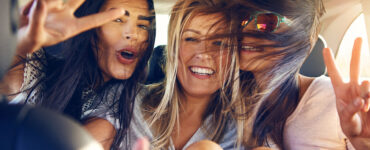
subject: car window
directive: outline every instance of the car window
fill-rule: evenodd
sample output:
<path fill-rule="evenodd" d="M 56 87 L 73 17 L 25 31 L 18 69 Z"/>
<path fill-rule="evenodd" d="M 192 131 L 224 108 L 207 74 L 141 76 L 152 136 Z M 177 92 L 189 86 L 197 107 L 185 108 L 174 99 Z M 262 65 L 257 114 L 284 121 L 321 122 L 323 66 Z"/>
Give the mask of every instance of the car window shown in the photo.
<path fill-rule="evenodd" d="M 367 34 L 366 30 L 364 14 L 360 14 L 354 21 L 348 29 L 345 34 L 340 45 L 338 52 L 336 56 L 336 61 L 339 68 L 342 72 L 341 72 L 343 76 L 344 77 L 348 79 L 349 78 L 350 60 L 351 53 L 353 45 L 353 42 L 356 37 L 362 37 L 363 39 L 362 51 L 361 56 L 361 72 L 360 77 L 369 79 L 370 77 L 370 53 Z"/>

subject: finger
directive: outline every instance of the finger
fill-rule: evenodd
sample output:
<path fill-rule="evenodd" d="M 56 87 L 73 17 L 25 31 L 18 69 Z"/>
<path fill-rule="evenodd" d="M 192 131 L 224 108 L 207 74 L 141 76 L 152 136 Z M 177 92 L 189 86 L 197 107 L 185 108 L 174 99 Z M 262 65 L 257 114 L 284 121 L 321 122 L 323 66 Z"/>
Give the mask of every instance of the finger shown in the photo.
<path fill-rule="evenodd" d="M 85 1 L 86 0 L 68 0 L 68 3 L 67 1 L 66 6 L 72 10 L 73 12 L 79 8 Z"/>
<path fill-rule="evenodd" d="M 100 26 L 108 22 L 120 17 L 125 14 L 125 10 L 123 9 L 113 9 L 108 11 L 102 12 L 95 14 L 89 16 L 83 17 L 77 20 L 75 31 L 71 31 L 76 34 L 77 34 L 84 31 Z"/>
<path fill-rule="evenodd" d="M 61 9 L 63 8 L 64 4 L 63 0 L 44 0 L 44 2 L 47 6 L 47 10 Z"/>
<path fill-rule="evenodd" d="M 361 87 L 361 97 L 364 98 L 369 98 L 370 96 L 370 81 L 366 80 L 362 82 Z"/>
<path fill-rule="evenodd" d="M 149 150 L 149 145 L 150 145 L 148 140 L 145 138 L 141 138 L 137 140 L 134 145 L 133 150 Z"/>
<path fill-rule="evenodd" d="M 362 38 L 356 38 L 353 48 L 352 52 L 352 56 L 350 66 L 350 82 L 352 83 L 356 83 L 358 86 L 360 71 L 360 62 L 361 52 Z"/>
<path fill-rule="evenodd" d="M 28 15 L 32 5 L 34 1 L 35 0 L 31 0 L 28 2 L 27 3 L 24 7 L 21 8 L 21 15 L 26 16 Z"/>
<path fill-rule="evenodd" d="M 363 99 L 360 98 L 356 98 L 353 102 L 348 104 L 345 108 L 340 111 L 339 114 L 341 116 L 341 120 L 345 122 L 352 122 L 355 114 L 360 111 L 361 111 L 362 107 L 363 109 L 364 103 Z"/>
<path fill-rule="evenodd" d="M 328 74 L 330 76 L 332 84 L 333 84 L 334 88 L 342 84 L 343 83 L 342 78 L 338 69 L 335 63 L 333 55 L 330 49 L 328 48 L 324 48 L 323 51 L 323 56 L 325 64 L 327 68 Z"/>
<path fill-rule="evenodd" d="M 30 22 L 29 33 L 31 37 L 32 38 L 36 38 L 31 40 L 38 40 L 36 35 L 40 34 L 42 31 L 43 30 L 46 17 L 46 9 L 45 2 L 42 0 L 35 0 L 32 7 L 30 11 Z"/>
<path fill-rule="evenodd" d="M 22 27 L 28 24 L 28 17 L 27 17 L 30 11 L 32 5 L 35 1 L 34 0 L 30 0 L 26 5 L 21 8 L 20 16 L 19 20 L 20 18 L 19 26 Z"/>
<path fill-rule="evenodd" d="M 364 99 L 365 103 L 365 105 L 363 109 L 366 113 L 367 112 L 369 111 L 370 103 L 370 82 L 368 81 L 363 81 L 360 87 L 360 96 Z"/>

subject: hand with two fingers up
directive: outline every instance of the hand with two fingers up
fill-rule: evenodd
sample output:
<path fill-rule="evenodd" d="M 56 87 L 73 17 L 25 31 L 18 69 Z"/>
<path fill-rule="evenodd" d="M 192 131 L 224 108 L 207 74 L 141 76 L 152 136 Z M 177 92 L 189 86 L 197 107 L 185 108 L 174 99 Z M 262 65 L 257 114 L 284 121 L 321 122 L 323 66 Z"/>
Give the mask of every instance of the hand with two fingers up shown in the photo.
<path fill-rule="evenodd" d="M 362 39 L 358 37 L 355 41 L 352 52 L 352 56 L 350 66 L 350 80 L 348 83 L 344 82 L 342 77 L 334 61 L 333 54 L 329 48 L 325 48 L 323 51 L 324 60 L 333 86 L 336 97 L 336 104 L 342 130 L 352 144 L 356 149 L 370 149 L 370 113 L 369 109 L 370 101 L 370 81 L 366 80 L 359 83 L 360 71 L 360 63 L 361 51 Z"/>

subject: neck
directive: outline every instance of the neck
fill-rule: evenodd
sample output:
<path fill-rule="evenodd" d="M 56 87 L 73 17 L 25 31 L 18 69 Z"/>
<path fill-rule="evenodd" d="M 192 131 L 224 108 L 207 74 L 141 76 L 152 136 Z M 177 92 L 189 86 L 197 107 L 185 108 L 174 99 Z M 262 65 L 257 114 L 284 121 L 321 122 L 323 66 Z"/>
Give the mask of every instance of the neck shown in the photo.
<path fill-rule="evenodd" d="M 182 104 L 182 107 L 180 111 L 180 114 L 187 116 L 199 117 L 202 118 L 211 100 L 211 95 L 198 96 L 194 96 L 186 93 L 184 93 L 181 100 Z"/>

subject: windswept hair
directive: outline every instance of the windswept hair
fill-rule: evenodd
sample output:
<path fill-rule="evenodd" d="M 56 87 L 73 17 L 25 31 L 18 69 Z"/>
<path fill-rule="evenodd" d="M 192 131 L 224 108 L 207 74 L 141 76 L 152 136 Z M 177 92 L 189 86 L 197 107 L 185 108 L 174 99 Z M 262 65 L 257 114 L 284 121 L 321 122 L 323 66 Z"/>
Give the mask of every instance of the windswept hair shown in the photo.
<path fill-rule="evenodd" d="M 240 31 L 239 41 L 244 37 L 250 37 L 262 39 L 267 39 L 274 42 L 274 44 L 254 43 L 252 44 L 262 48 L 271 47 L 280 49 L 279 51 L 269 52 L 264 55 L 254 59 L 263 59 L 272 61 L 271 65 L 262 71 L 258 72 L 258 80 L 256 80 L 255 74 L 249 71 L 241 71 L 240 78 L 241 83 L 240 100 L 232 104 L 232 107 L 235 111 L 234 115 L 237 119 L 238 125 L 238 139 L 243 141 L 245 148 L 251 148 L 259 146 L 267 146 L 273 143 L 277 145 L 280 149 L 285 149 L 284 144 L 284 135 L 285 125 L 288 118 L 295 110 L 299 102 L 299 86 L 298 76 L 299 70 L 305 60 L 311 51 L 318 37 L 319 21 L 324 12 L 323 4 L 321 0 L 235 0 L 233 2 L 235 10 L 239 12 L 239 23 L 249 13 L 255 11 L 271 11 L 287 17 L 290 21 L 288 27 L 284 28 L 283 32 L 264 33 L 253 31 L 242 32 L 241 26 Z M 247 62 L 253 63 L 253 59 Z"/>
<path fill-rule="evenodd" d="M 210 40 L 214 38 L 223 38 L 221 49 L 228 49 L 228 58 L 222 58 L 222 61 L 231 61 L 230 66 L 224 71 L 226 75 L 221 78 L 222 84 L 220 89 L 213 94 L 211 102 L 206 111 L 203 121 L 210 115 L 213 115 L 211 127 L 205 130 L 209 138 L 216 142 L 220 141 L 225 129 L 226 124 L 230 117 L 228 106 L 235 98 L 234 94 L 238 92 L 232 89 L 238 89 L 239 84 L 235 84 L 239 73 L 236 40 L 236 36 L 229 36 L 233 29 L 232 25 L 238 26 L 233 22 L 232 10 L 226 7 L 226 1 L 220 0 L 179 0 L 172 9 L 168 32 L 168 43 L 165 54 L 166 55 L 165 78 L 163 82 L 152 86 L 150 92 L 143 102 L 143 112 L 145 117 L 148 121 L 154 133 L 154 139 L 152 143 L 155 149 L 167 149 L 170 143 L 171 135 L 175 132 L 179 133 L 179 113 L 182 106 L 180 98 L 183 93 L 181 85 L 177 78 L 178 66 L 180 61 L 179 56 L 180 42 L 185 25 L 189 23 L 195 16 L 215 14 L 220 14 L 221 18 L 210 28 L 214 28 L 218 31 L 225 31 L 225 33 L 207 36 L 206 40 Z"/>
<path fill-rule="evenodd" d="M 30 94 L 37 90 L 38 85 L 45 84 L 41 90 L 38 98 L 35 104 L 60 112 L 67 114 L 81 122 L 82 104 L 86 102 L 81 99 L 83 88 L 90 88 L 95 90 L 98 94 L 99 98 L 95 99 L 93 107 L 96 107 L 106 101 L 108 90 L 115 90 L 113 97 L 114 101 L 110 107 L 114 113 L 114 117 L 119 119 L 119 128 L 115 135 L 114 141 L 110 149 L 119 149 L 121 142 L 126 135 L 132 117 L 134 101 L 136 96 L 140 89 L 142 82 L 146 77 L 146 66 L 149 58 L 153 50 L 156 31 L 155 24 L 155 18 L 154 5 L 152 0 L 147 0 L 148 8 L 152 18 L 148 32 L 148 39 L 146 45 L 145 52 L 141 57 L 131 77 L 125 80 L 112 79 L 106 83 L 104 82 L 102 72 L 98 64 L 98 57 L 99 45 L 99 37 L 97 34 L 97 29 L 91 29 L 55 46 L 46 48 L 46 63 L 42 69 L 37 66 L 32 66 L 45 74 L 45 76 L 36 77 L 38 82 L 28 89 L 20 92 L 30 93 L 26 99 L 26 103 L 31 98 Z M 106 0 L 86 0 L 82 6 L 75 12 L 75 17 L 81 17 L 93 14 L 98 13 Z M 122 91 L 117 91 L 117 89 L 111 89 L 115 85 L 124 85 Z M 37 57 L 31 60 L 26 61 L 34 61 L 45 62 L 45 60 Z M 57 54 L 49 54 L 52 51 Z"/>

